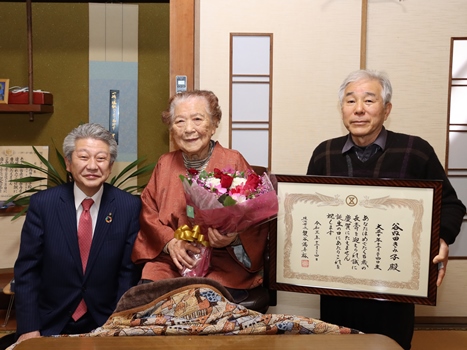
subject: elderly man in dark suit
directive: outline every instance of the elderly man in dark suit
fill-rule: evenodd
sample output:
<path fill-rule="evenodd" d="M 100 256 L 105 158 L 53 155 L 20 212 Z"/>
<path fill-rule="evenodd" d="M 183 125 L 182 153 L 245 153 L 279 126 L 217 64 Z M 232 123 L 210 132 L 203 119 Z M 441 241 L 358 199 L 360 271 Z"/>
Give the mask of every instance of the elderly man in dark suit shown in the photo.
<path fill-rule="evenodd" d="M 40 336 L 86 333 L 102 325 L 113 311 L 117 302 L 124 292 L 136 284 L 140 277 L 140 271 L 131 261 L 131 254 L 134 241 L 139 229 L 140 199 L 106 183 L 117 155 L 117 144 L 109 131 L 97 124 L 84 124 L 76 128 L 65 138 L 63 146 L 67 170 L 73 177 L 73 182 L 42 191 L 32 196 L 21 235 L 20 251 L 14 267 L 18 341 Z M 87 250 L 83 245 L 82 231 L 89 235 Z M 81 229 L 81 214 L 87 222 L 87 229 Z M 90 202 L 90 208 L 86 208 L 85 202 Z"/>

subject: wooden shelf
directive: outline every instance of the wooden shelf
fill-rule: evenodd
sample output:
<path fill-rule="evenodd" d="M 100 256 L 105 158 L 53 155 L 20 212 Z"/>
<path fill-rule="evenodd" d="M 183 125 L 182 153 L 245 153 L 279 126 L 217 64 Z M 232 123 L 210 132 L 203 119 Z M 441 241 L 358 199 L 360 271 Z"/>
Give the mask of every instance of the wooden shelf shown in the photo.
<path fill-rule="evenodd" d="M 3 216 L 13 216 L 20 212 L 24 209 L 24 206 L 11 206 L 4 208 L 0 208 L 0 217 Z M 1 272 L 1 268 L 0 270 Z"/>
<path fill-rule="evenodd" d="M 53 113 L 54 109 L 53 105 L 26 104 L 0 104 L 0 113 L 26 113 L 31 112 L 37 114 L 49 113 Z"/>
<path fill-rule="evenodd" d="M 38 114 L 53 113 L 54 109 L 53 105 L 45 105 L 33 104 L 34 101 L 33 96 L 33 60 L 32 25 L 32 0 L 26 0 L 27 33 L 28 53 L 28 98 L 29 104 L 0 104 L 0 113 L 29 113 L 29 120 L 34 122 L 34 114 Z"/>

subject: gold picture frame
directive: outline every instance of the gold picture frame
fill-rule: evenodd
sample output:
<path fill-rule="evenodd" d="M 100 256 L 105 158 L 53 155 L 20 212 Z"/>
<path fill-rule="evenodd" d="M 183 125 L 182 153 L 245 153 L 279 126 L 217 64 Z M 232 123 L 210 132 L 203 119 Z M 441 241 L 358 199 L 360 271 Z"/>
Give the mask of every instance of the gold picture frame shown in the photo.
<path fill-rule="evenodd" d="M 9 79 L 0 79 L 0 104 L 8 104 L 9 90 Z"/>
<path fill-rule="evenodd" d="M 274 290 L 407 302 L 425 305 L 436 305 L 436 283 L 438 268 L 432 261 L 439 251 L 439 233 L 442 187 L 442 181 L 396 180 L 284 175 L 272 174 L 271 179 L 276 189 L 279 200 L 279 210 L 276 225 L 272 225 L 270 240 L 270 288 Z"/>

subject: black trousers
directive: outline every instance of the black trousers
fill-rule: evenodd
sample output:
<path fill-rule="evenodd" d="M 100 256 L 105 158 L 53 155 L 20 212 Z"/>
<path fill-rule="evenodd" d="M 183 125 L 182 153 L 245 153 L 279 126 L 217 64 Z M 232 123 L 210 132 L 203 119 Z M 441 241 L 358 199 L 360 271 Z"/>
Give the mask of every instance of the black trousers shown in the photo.
<path fill-rule="evenodd" d="M 76 321 L 74 321 L 70 316 L 70 319 L 60 334 L 78 334 L 87 333 L 93 330 L 99 326 L 97 324 L 89 313 L 88 312 Z M 12 333 L 0 338 L 0 350 L 4 350 L 11 345 L 16 342 L 17 338 L 17 333 Z"/>
<path fill-rule="evenodd" d="M 375 333 L 385 335 L 393 339 L 405 350 L 410 350 L 414 327 L 415 305 L 410 303 L 402 303 L 369 299 L 365 299 L 341 297 L 327 296 L 322 295 L 320 298 L 320 319 L 326 322 L 355 329 L 365 333 Z"/>
<path fill-rule="evenodd" d="M 9 334 L 4 336 L 0 338 L 0 350 L 4 350 L 16 342 L 16 335 L 15 333 L 11 333 Z"/>
<path fill-rule="evenodd" d="M 59 334 L 80 334 L 87 333 L 93 330 L 98 327 L 98 326 L 89 312 L 88 312 L 75 322 L 70 316 L 69 322 L 65 325 L 64 329 Z"/>

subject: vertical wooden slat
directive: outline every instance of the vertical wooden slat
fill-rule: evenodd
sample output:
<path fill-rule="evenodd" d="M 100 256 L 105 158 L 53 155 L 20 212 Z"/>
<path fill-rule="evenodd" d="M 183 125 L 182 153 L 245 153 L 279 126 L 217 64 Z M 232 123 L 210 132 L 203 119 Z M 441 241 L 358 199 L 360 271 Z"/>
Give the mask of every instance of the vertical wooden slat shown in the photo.
<path fill-rule="evenodd" d="M 360 69 L 366 69 L 366 55 L 367 35 L 367 21 L 368 15 L 367 17 L 368 9 L 368 0 L 362 0 L 362 7 L 361 28 L 361 37 L 360 58 Z"/>
<path fill-rule="evenodd" d="M 28 55 L 28 91 L 29 105 L 33 105 L 33 62 L 32 29 L 32 4 L 31 0 L 26 0 L 27 24 L 27 33 Z M 34 122 L 34 113 L 29 111 L 29 120 Z"/>

